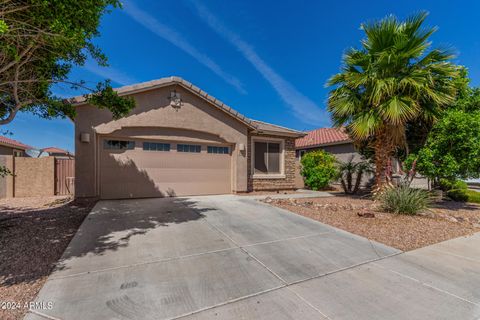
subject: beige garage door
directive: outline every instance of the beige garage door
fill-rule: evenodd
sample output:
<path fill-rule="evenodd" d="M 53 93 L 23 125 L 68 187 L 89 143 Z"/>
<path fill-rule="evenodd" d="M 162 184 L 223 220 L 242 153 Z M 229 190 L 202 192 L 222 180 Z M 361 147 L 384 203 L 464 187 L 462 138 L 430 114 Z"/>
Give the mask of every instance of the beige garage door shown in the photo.
<path fill-rule="evenodd" d="M 122 139 L 102 139 L 99 147 L 100 151 L 100 195 L 104 199 L 136 198 L 174 196 L 220 194 L 231 193 L 231 150 L 229 146 L 216 144 L 182 143 L 163 141 L 146 141 Z"/>

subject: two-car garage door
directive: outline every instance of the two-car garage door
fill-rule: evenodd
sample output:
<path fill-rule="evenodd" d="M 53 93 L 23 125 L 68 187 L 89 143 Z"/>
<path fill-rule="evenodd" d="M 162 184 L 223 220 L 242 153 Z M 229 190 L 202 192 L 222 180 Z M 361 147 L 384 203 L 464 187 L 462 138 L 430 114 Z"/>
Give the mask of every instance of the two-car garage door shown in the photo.
<path fill-rule="evenodd" d="M 191 142 L 154 141 L 125 139 L 111 139 L 105 138 L 100 141 L 99 150 L 100 161 L 99 172 L 100 198 L 107 199 L 135 198 L 192 195 L 223 194 L 231 192 L 231 151 L 229 145 L 210 144 Z"/>

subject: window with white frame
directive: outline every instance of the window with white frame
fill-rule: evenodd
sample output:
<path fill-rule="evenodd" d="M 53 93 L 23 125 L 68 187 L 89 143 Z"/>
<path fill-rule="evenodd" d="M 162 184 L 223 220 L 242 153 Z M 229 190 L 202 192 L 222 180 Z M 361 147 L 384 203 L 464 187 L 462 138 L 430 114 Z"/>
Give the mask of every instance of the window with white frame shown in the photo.
<path fill-rule="evenodd" d="M 278 175 L 282 174 L 283 166 L 283 147 L 281 141 L 254 141 L 253 148 L 253 159 L 254 175 Z"/>

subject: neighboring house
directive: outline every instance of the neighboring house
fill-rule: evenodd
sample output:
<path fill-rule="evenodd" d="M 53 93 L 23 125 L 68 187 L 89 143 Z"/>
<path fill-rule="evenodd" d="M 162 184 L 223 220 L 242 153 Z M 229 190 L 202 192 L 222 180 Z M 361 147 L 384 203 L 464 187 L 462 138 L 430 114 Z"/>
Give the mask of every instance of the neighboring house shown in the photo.
<path fill-rule="evenodd" d="M 76 181 L 75 188 L 76 197 L 125 198 L 157 197 L 179 195 L 194 195 L 240 193 L 258 190 L 295 189 L 295 139 L 304 135 L 304 133 L 264 122 L 249 119 L 187 81 L 177 77 L 170 77 L 116 89 L 120 95 L 134 97 L 137 106 L 129 115 L 114 121 L 110 112 L 87 104 L 83 97 L 77 97 L 72 100 L 76 107 L 75 130 Z"/>
<path fill-rule="evenodd" d="M 18 159 L 20 157 L 29 157 L 26 151 L 34 148 L 22 143 L 16 140 L 11 139 L 4 136 L 0 136 L 0 166 L 10 170 L 13 174 L 14 170 L 14 165 L 15 159 Z M 0 177 L 0 198 L 13 197 L 14 193 L 14 181 L 12 175 L 8 175 L 4 177 Z"/>
<path fill-rule="evenodd" d="M 16 140 L 11 139 L 4 136 L 0 136 L 0 155 L 10 155 L 18 157 L 22 157 L 29 156 L 26 152 L 28 150 L 34 149 L 34 148 L 28 145 L 22 143 Z"/>
<path fill-rule="evenodd" d="M 67 150 L 55 147 L 48 147 L 40 150 L 40 152 L 39 157 L 46 156 L 53 156 L 57 158 L 72 159 L 74 158 L 74 155 Z"/>
<path fill-rule="evenodd" d="M 335 128 L 321 128 L 306 132 L 305 136 L 295 140 L 296 155 L 299 160 L 305 152 L 307 152 L 321 149 L 333 154 L 340 161 L 348 161 L 353 155 L 355 160 L 360 160 L 361 156 L 356 150 L 352 141 L 343 129 Z"/>
<path fill-rule="evenodd" d="M 355 161 L 360 161 L 362 157 L 355 149 L 353 142 L 343 128 L 321 128 L 306 132 L 306 136 L 296 139 L 295 144 L 297 160 L 300 160 L 302 155 L 307 152 L 322 149 L 334 155 L 338 161 L 345 162 L 350 160 L 353 155 Z M 418 175 L 412 181 L 411 186 L 428 189 L 429 187 L 429 180 Z M 393 173 L 393 177 L 399 179 L 403 176 L 400 163 L 397 159 L 393 158 L 391 162 Z M 364 175 L 364 182 L 366 182 L 372 177 L 368 175 Z M 299 181 L 296 186 L 300 186 Z"/>

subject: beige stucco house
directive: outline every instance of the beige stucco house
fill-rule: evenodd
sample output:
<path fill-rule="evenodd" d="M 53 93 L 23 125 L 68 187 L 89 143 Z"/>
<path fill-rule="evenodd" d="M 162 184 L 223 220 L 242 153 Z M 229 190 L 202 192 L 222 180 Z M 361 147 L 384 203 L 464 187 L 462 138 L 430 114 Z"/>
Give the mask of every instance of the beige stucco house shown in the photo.
<path fill-rule="evenodd" d="M 0 136 L 0 155 L 4 155 L 9 156 L 9 155 L 17 157 L 21 157 L 28 156 L 26 152 L 27 150 L 34 149 L 34 148 L 28 145 L 22 143 L 18 141 L 8 138 L 4 136 Z"/>
<path fill-rule="evenodd" d="M 295 189 L 295 139 L 304 135 L 302 132 L 250 119 L 241 114 L 192 84 L 178 77 L 170 77 L 116 89 L 120 95 L 134 97 L 137 107 L 127 116 L 118 120 L 113 120 L 110 112 L 87 104 L 82 97 L 73 98 L 77 113 L 75 121 L 76 186 L 75 191 L 77 197 L 96 197 L 108 199 L 239 193 L 257 190 Z"/>

